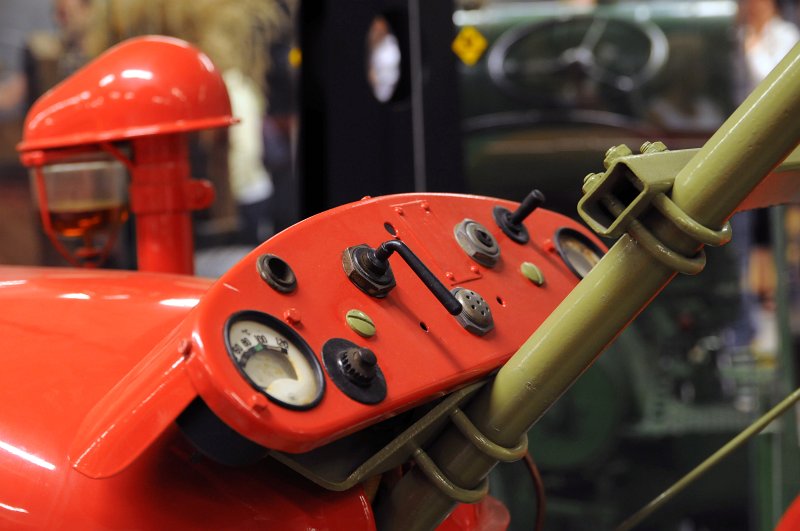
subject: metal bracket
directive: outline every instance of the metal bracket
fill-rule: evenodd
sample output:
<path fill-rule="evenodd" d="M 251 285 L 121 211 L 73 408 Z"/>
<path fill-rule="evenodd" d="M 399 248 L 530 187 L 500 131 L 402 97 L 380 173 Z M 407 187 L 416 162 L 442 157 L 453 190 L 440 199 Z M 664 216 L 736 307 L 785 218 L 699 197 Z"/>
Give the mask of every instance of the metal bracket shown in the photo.
<path fill-rule="evenodd" d="M 674 203 L 667 195 L 672 188 L 675 177 L 698 150 L 667 151 L 661 143 L 646 143 L 643 147 L 643 154 L 634 156 L 628 146 L 617 146 L 610 149 L 604 162 L 607 172 L 600 174 L 591 174 L 586 177 L 583 188 L 584 194 L 578 205 L 578 211 L 583 220 L 597 233 L 602 236 L 616 238 L 627 232 L 651 254 L 660 261 L 675 270 L 687 274 L 695 274 L 701 271 L 705 264 L 705 253 L 701 250 L 694 256 L 685 256 L 669 248 L 648 230 L 639 220 L 652 206 L 680 230 L 701 244 L 715 246 L 723 245 L 732 239 L 730 224 L 726 223 L 719 231 L 701 225 Z"/>

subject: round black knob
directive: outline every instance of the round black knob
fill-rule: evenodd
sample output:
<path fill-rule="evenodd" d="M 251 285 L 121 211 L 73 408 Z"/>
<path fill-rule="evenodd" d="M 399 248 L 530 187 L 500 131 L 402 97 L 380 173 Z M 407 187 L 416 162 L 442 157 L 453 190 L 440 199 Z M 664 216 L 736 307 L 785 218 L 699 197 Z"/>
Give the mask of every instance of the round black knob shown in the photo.
<path fill-rule="evenodd" d="M 352 399 L 365 404 L 376 404 L 385 399 L 387 391 L 386 382 L 376 355 L 373 351 L 347 340 L 339 338 L 332 338 L 325 343 L 322 348 L 322 356 L 324 365 L 332 381 L 340 391 Z"/>
<path fill-rule="evenodd" d="M 376 376 L 377 357 L 371 350 L 364 348 L 351 348 L 341 352 L 340 357 L 340 361 L 343 372 L 350 381 L 361 386 L 368 386 Z"/>

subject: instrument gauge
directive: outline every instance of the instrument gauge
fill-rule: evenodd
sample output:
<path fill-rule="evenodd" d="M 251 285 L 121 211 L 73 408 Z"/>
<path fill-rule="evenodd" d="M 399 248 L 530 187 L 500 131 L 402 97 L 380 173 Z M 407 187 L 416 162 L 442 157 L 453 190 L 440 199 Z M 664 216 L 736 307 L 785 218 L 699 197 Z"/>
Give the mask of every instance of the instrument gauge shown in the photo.
<path fill-rule="evenodd" d="M 585 235 L 576 230 L 568 228 L 562 228 L 557 231 L 554 239 L 556 248 L 560 256 L 567 266 L 578 278 L 583 279 L 589 272 L 600 260 L 605 253 Z"/>
<path fill-rule="evenodd" d="M 312 349 L 297 332 L 282 321 L 268 314 L 254 311 L 245 311 L 236 314 L 229 318 L 225 332 L 225 340 L 228 353 L 239 371 L 253 388 L 267 396 L 271 401 L 290 409 L 308 409 L 317 405 L 321 399 L 324 392 L 324 378 L 321 367 Z"/>

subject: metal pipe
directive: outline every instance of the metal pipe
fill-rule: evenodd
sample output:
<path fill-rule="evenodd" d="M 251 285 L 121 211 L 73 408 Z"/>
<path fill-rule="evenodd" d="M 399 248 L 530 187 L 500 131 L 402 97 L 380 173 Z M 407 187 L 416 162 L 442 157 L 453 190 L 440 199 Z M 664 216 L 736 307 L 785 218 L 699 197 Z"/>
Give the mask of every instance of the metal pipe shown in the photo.
<path fill-rule="evenodd" d="M 634 514 L 619 525 L 615 531 L 629 531 L 639 524 L 668 501 L 703 474 L 713 467 L 752 437 L 759 433 L 774 420 L 782 414 L 800 399 L 800 389 L 797 389 L 777 405 L 744 430 L 696 467 Z"/>
<path fill-rule="evenodd" d="M 511 446 L 525 433 L 592 363 L 602 350 L 674 276 L 674 272 L 651 255 L 626 233 L 500 370 L 491 384 L 486 386 L 465 410 L 477 428 L 498 445 Z M 684 211 L 709 228 L 719 228 L 763 177 L 791 151 L 800 135 L 800 48 L 797 45 L 676 177 L 671 199 Z M 435 528 L 456 504 L 417 471 L 412 469 L 375 508 L 379 529 L 426 530 Z M 465 488 L 475 488 L 497 463 L 466 441 L 457 429 L 450 427 L 429 447 L 429 454 L 451 481 Z M 677 230 L 657 226 L 651 228 L 673 249 L 684 251 L 698 248 L 698 243 Z"/>

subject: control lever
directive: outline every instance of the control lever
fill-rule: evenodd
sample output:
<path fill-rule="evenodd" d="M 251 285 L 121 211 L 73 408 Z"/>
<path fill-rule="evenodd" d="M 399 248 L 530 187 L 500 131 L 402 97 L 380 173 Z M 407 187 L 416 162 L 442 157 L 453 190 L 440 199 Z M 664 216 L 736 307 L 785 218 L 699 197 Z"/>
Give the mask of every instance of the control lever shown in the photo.
<path fill-rule="evenodd" d="M 497 224 L 506 235 L 517 243 L 524 244 L 528 242 L 530 238 L 527 230 L 522 223 L 530 214 L 544 203 L 546 197 L 539 189 L 535 189 L 528 194 L 518 208 L 513 212 L 501 206 L 495 206 L 493 210 L 493 216 Z"/>
<path fill-rule="evenodd" d="M 365 244 L 347 248 L 343 254 L 342 260 L 345 271 L 352 282 L 363 291 L 372 296 L 380 298 L 385 297 L 396 285 L 388 259 L 396 251 L 412 270 L 441 303 L 450 314 L 459 315 L 462 310 L 462 305 L 454 296 L 410 249 L 401 240 L 389 240 L 374 249 Z"/>

